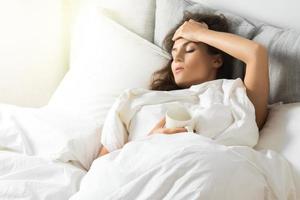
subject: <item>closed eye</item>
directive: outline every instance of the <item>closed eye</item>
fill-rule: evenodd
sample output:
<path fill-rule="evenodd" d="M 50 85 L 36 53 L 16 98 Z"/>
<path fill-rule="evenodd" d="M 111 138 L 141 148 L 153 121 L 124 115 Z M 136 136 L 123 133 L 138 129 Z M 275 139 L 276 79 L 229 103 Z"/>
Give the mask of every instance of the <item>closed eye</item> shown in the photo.
<path fill-rule="evenodd" d="M 193 49 L 185 51 L 185 53 L 191 53 L 195 51 L 195 49 Z M 172 57 L 176 56 L 174 55 L 174 51 L 172 49 L 171 55 L 172 53 Z"/>
<path fill-rule="evenodd" d="M 194 51 L 194 49 L 186 51 L 188 53 L 190 53 Z"/>

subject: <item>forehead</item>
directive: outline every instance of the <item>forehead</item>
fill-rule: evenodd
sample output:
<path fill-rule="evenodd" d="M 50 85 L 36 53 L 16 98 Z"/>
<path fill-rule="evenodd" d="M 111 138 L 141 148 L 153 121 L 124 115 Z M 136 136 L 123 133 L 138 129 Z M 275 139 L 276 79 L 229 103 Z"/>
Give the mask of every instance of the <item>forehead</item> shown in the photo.
<path fill-rule="evenodd" d="M 184 38 L 180 38 L 176 40 L 175 41 L 173 45 L 173 47 L 179 47 L 183 45 L 185 45 L 191 43 L 195 43 L 195 42 L 188 40 Z"/>

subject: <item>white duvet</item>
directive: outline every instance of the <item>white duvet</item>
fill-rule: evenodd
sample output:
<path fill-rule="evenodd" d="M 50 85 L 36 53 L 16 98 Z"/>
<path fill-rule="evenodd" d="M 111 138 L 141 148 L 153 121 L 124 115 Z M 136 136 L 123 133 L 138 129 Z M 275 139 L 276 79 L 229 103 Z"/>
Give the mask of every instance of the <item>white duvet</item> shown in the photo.
<path fill-rule="evenodd" d="M 31 156 L 2 150 L 0 153 L 0 199 L 3 200 L 66 200 L 78 190 L 81 179 L 86 173 L 86 171 L 67 163 L 57 162 L 44 158 L 36 156 Z"/>
<path fill-rule="evenodd" d="M 2 104 L 0 106 L 0 199 L 9 200 L 24 199 L 28 200 L 103 199 L 121 200 L 144 199 L 158 200 L 163 199 L 222 199 L 239 200 L 280 199 L 297 200 L 293 178 L 288 162 L 279 155 L 272 151 L 256 151 L 251 148 L 257 143 L 258 135 L 258 130 L 255 122 L 253 106 L 247 97 L 243 83 L 239 78 L 235 80 L 217 80 L 194 86 L 186 90 L 167 92 L 152 91 L 141 89 L 127 90 L 116 102 L 108 114 L 102 133 L 101 142 L 112 152 L 95 160 L 87 174 L 86 173 L 99 150 L 100 144 L 100 133 L 99 124 L 87 117 L 80 117 L 72 113 L 66 113 L 48 108 L 37 109 L 23 108 Z M 181 102 L 199 116 L 195 134 L 185 132 L 172 135 L 156 134 L 148 136 L 149 131 L 165 113 L 165 108 L 175 102 Z"/>
<path fill-rule="evenodd" d="M 288 162 L 279 155 L 272 151 L 256 151 L 251 148 L 257 143 L 258 131 L 255 121 L 254 107 L 247 97 L 244 85 L 240 79 L 234 80 L 217 80 L 194 86 L 185 90 L 167 92 L 151 91 L 140 89 L 132 89 L 125 92 L 116 102 L 110 111 L 104 125 L 102 135 L 102 143 L 111 153 L 97 159 L 81 183 L 79 191 L 70 200 L 101 199 L 123 200 L 142 199 L 199 199 L 258 200 L 262 199 L 267 200 L 279 199 L 296 200 L 294 181 Z M 191 110 L 200 113 L 195 134 L 185 132 L 171 135 L 159 134 L 148 136 L 149 129 L 164 115 L 166 105 L 173 102 L 181 102 Z"/>
<path fill-rule="evenodd" d="M 33 108 L 24 108 L 6 104 L 0 104 L 0 200 L 65 200 L 78 191 L 81 179 L 85 174 L 96 154 L 98 154 L 100 143 L 100 133 L 99 126 L 91 120 L 74 115 L 66 114 L 46 108 L 35 109 Z"/>
<path fill-rule="evenodd" d="M 216 200 L 273 200 L 277 199 L 284 200 L 296 200 L 294 185 L 287 162 L 275 153 L 270 151 L 264 153 L 255 151 L 248 147 L 239 146 L 231 147 L 217 144 L 209 138 L 194 134 L 182 133 L 171 135 L 157 134 L 138 140 L 127 143 L 123 148 L 106 155 L 95 160 L 90 170 L 81 183 L 80 191 L 71 198 L 71 200 L 100 199 L 122 200 L 145 199 L 157 200 L 162 199 L 187 199 L 191 200 L 195 199 Z"/>

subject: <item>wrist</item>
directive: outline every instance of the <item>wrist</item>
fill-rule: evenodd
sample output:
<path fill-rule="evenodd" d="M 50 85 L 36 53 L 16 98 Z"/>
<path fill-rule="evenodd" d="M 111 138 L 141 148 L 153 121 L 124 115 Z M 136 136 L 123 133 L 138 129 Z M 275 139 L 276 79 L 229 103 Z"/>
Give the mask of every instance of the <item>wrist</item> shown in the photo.
<path fill-rule="evenodd" d="M 198 42 L 202 42 L 207 43 L 205 42 L 206 40 L 205 38 L 209 35 L 212 30 L 211 30 L 204 28 L 199 28 L 196 34 L 196 39 Z"/>

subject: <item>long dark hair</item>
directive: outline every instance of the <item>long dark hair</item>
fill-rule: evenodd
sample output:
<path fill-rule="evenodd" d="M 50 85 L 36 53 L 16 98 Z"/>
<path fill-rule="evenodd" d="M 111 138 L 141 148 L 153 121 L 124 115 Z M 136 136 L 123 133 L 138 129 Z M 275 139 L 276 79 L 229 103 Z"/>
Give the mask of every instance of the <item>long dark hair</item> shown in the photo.
<path fill-rule="evenodd" d="M 186 21 L 190 19 L 200 22 L 205 22 L 208 26 L 209 29 L 222 32 L 229 32 L 228 22 L 224 15 L 205 14 L 185 12 L 183 18 L 179 24 L 169 31 L 169 32 L 164 39 L 163 43 L 163 47 L 167 52 L 171 53 L 172 48 L 174 44 L 172 38 L 178 28 Z M 152 76 L 152 80 L 150 85 L 150 89 L 155 90 L 169 91 L 170 90 L 182 89 L 176 83 L 172 72 L 171 65 L 173 59 L 171 59 L 166 66 L 159 70 L 155 72 Z M 223 79 L 221 78 L 227 79 L 231 78 L 232 72 L 232 67 L 233 57 L 217 48 L 211 46 L 206 44 L 207 46 L 207 51 L 210 55 L 214 55 L 219 54 L 222 56 L 223 62 L 222 66 L 218 69 L 216 77 L 218 79 Z"/>

